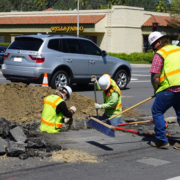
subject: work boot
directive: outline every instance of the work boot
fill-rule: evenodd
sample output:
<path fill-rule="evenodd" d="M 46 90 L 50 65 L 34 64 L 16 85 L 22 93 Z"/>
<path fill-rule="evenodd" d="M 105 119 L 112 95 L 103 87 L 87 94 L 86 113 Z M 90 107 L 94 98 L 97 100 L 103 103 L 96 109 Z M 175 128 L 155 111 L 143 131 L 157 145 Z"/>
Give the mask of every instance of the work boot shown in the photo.
<path fill-rule="evenodd" d="M 180 144 L 176 142 L 173 146 L 173 148 L 178 149 L 176 150 L 180 150 Z"/>
<path fill-rule="evenodd" d="M 152 147 L 163 148 L 168 147 L 169 146 L 169 142 L 164 142 L 157 140 L 153 142 L 152 140 L 150 143 L 150 144 Z"/>

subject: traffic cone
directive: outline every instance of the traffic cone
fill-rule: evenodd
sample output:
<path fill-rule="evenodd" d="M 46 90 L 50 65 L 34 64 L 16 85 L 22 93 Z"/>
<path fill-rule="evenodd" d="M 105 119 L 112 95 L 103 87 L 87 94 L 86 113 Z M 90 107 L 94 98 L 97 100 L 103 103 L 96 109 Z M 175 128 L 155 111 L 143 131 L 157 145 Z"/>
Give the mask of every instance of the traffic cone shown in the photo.
<path fill-rule="evenodd" d="M 45 72 L 44 75 L 42 86 L 44 87 L 48 87 L 48 79 L 47 72 Z"/>

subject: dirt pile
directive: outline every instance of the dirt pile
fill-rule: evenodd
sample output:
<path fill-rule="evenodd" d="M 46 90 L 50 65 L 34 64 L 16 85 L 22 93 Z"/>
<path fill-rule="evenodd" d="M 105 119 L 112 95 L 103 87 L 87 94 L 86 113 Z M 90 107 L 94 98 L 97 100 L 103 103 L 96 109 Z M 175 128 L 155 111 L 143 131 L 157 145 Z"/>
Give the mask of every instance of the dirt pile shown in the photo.
<path fill-rule="evenodd" d="M 41 115 L 43 108 L 43 99 L 47 96 L 54 93 L 55 91 L 56 90 L 49 88 L 51 87 L 41 87 L 27 86 L 26 84 L 20 83 L 8 83 L 6 84 L 0 84 L 0 117 L 2 117 L 12 122 L 13 123 L 23 123 L 40 121 Z M 75 119 L 79 119 L 80 120 L 86 118 L 90 116 L 95 116 L 96 112 L 94 106 L 94 99 L 89 97 L 84 96 L 77 93 L 73 93 L 70 100 L 66 102 L 68 107 L 75 106 L 76 106 L 77 110 L 76 114 L 72 117 Z M 129 111 L 126 113 L 122 115 L 124 116 L 139 116 L 140 114 L 133 111 Z M 102 115 L 104 111 L 105 110 L 99 110 L 99 114 Z"/>
<path fill-rule="evenodd" d="M 78 162 L 82 162 L 97 163 L 97 157 L 95 156 L 89 155 L 88 153 L 76 150 L 68 149 L 70 150 L 61 150 L 53 153 L 52 158 L 53 161 L 67 162 L 74 163 Z"/>

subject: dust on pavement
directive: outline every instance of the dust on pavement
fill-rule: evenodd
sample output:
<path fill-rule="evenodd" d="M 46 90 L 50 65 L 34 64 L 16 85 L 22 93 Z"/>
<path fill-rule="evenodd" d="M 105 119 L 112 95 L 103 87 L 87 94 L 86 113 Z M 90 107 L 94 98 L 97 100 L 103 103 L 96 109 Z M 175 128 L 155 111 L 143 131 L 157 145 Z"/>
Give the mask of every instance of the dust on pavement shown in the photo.
<path fill-rule="evenodd" d="M 52 158 L 53 161 L 67 162 L 74 163 L 78 162 L 82 162 L 97 163 L 97 157 L 95 156 L 89 155 L 88 153 L 77 150 L 70 149 L 68 150 L 61 150 L 53 153 Z"/>

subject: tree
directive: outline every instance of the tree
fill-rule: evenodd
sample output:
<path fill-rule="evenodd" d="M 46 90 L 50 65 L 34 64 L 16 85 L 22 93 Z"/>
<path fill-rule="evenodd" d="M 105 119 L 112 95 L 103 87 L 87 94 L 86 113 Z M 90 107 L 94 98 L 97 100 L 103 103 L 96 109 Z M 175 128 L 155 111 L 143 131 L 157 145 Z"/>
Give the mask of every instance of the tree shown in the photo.
<path fill-rule="evenodd" d="M 38 7 L 40 6 L 41 7 L 41 11 L 42 11 L 42 7 L 48 4 L 47 0 L 34 0 L 35 6 Z"/>
<path fill-rule="evenodd" d="M 179 24 L 180 20 L 179 22 L 180 16 L 180 0 L 171 0 L 171 5 L 170 12 L 171 20 L 168 22 L 169 26 L 173 27 L 174 28 L 180 28 L 180 22 Z"/>
<path fill-rule="evenodd" d="M 9 0 L 1 0 L 0 7 L 0 12 L 6 12 L 11 11 L 11 4 Z"/>
<path fill-rule="evenodd" d="M 156 3 L 155 12 L 167 12 L 167 4 L 164 3 L 166 2 L 160 1 L 159 1 Z"/>

